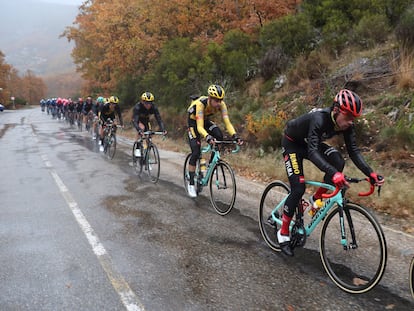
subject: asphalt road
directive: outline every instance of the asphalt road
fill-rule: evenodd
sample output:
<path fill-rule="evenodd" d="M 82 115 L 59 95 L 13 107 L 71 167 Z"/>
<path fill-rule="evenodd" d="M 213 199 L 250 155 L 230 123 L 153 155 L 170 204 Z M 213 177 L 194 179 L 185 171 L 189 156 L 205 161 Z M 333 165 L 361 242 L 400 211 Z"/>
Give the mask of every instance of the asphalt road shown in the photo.
<path fill-rule="evenodd" d="M 196 201 L 187 197 L 182 184 L 182 167 L 185 155 L 161 150 L 161 180 L 155 185 L 137 176 L 130 162 L 131 141 L 120 138 L 117 153 L 113 160 L 105 159 L 87 132 L 80 132 L 61 121 L 54 120 L 37 108 L 0 113 L 0 157 L 1 161 L 0 198 L 0 310 L 296 310 L 414 310 L 414 300 L 410 295 L 408 281 L 409 262 L 414 255 L 414 237 L 387 225 L 383 227 L 387 239 L 389 256 L 386 273 L 378 286 L 368 293 L 360 295 L 351 295 L 342 291 L 332 283 L 323 269 L 317 249 L 318 236 L 310 236 L 306 248 L 296 250 L 295 258 L 287 258 L 270 250 L 261 237 L 257 219 L 257 211 L 261 193 L 266 186 L 237 176 L 237 198 L 234 210 L 225 217 L 217 215 L 210 205 L 207 188 Z"/>

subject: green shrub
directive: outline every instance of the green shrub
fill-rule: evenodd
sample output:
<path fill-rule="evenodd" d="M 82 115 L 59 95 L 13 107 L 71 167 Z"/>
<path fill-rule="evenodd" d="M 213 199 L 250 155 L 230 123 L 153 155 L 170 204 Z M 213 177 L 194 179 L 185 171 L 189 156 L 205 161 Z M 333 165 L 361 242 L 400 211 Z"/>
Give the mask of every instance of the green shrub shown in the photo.
<path fill-rule="evenodd" d="M 391 29 L 388 23 L 388 20 L 385 15 L 375 14 L 377 15 L 367 15 L 362 17 L 357 25 L 354 30 L 355 42 L 365 48 L 370 48 L 374 46 L 379 43 L 384 43 L 387 39 L 389 32 L 390 34 Z"/>
<path fill-rule="evenodd" d="M 397 39 L 402 46 L 403 48 L 410 49 L 414 47 L 414 31 L 413 33 L 414 25 L 414 6 L 412 6 L 404 12 L 396 28 L 395 29 L 395 34 Z"/>
<path fill-rule="evenodd" d="M 303 14 L 297 14 L 295 15 L 288 15 L 282 18 L 271 21 L 262 28 L 260 34 L 260 42 L 265 51 L 273 47 L 280 47 L 285 54 L 290 57 L 294 57 L 303 53 L 307 53 L 313 49 L 315 45 L 315 39 L 316 35 L 313 28 L 309 22 L 308 18 Z"/>

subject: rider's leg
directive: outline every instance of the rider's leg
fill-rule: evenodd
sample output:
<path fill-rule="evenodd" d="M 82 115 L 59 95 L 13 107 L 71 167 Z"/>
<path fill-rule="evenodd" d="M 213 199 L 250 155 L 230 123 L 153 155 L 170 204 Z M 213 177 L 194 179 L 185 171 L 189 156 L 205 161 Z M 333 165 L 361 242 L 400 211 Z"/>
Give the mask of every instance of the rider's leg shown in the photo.
<path fill-rule="evenodd" d="M 188 166 L 190 181 L 190 185 L 195 185 L 194 181 L 196 166 L 197 161 L 200 157 L 201 153 L 201 144 L 200 140 L 196 137 L 189 137 L 189 142 L 191 150 L 192 153 L 189 162 L 189 166 Z"/>
<path fill-rule="evenodd" d="M 303 168 L 303 162 L 304 154 L 300 147 L 297 146 L 293 143 L 285 138 L 282 141 L 284 162 L 291 189 L 291 191 L 286 200 L 283 213 L 281 229 L 278 231 L 277 236 L 281 249 L 286 255 L 293 256 L 293 251 L 290 245 L 289 227 L 296 208 L 298 205 L 305 191 L 305 182 Z"/>

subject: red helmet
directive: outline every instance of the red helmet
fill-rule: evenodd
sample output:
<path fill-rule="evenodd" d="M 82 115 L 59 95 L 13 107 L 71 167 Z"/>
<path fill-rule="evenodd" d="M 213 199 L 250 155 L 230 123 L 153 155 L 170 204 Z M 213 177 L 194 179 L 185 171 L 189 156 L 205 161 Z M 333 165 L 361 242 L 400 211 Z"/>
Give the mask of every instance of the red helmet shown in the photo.
<path fill-rule="evenodd" d="M 351 91 L 346 89 L 343 89 L 339 91 L 339 93 L 335 96 L 334 101 L 334 105 L 339 107 L 339 108 L 342 112 L 346 112 L 351 113 L 354 117 L 358 117 L 361 116 L 362 112 L 362 105 L 363 107 L 362 101 L 359 96 L 355 93 Z"/>

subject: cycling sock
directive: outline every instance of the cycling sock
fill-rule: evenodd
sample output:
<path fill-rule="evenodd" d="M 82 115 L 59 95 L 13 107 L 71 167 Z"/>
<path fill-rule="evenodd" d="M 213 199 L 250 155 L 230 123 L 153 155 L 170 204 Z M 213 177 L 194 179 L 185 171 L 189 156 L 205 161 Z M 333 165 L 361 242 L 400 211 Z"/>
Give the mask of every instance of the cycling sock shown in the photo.
<path fill-rule="evenodd" d="M 289 235 L 289 228 L 290 222 L 292 218 L 293 217 L 286 216 L 288 215 L 283 214 L 282 219 L 281 234 L 284 235 Z"/>
<path fill-rule="evenodd" d="M 195 172 L 189 172 L 190 181 L 190 185 L 194 185 L 194 180 Z"/>
<path fill-rule="evenodd" d="M 322 194 L 326 193 L 328 190 L 328 189 L 321 187 L 320 187 L 313 196 L 313 197 L 315 201 L 319 199 L 322 199 Z"/>

